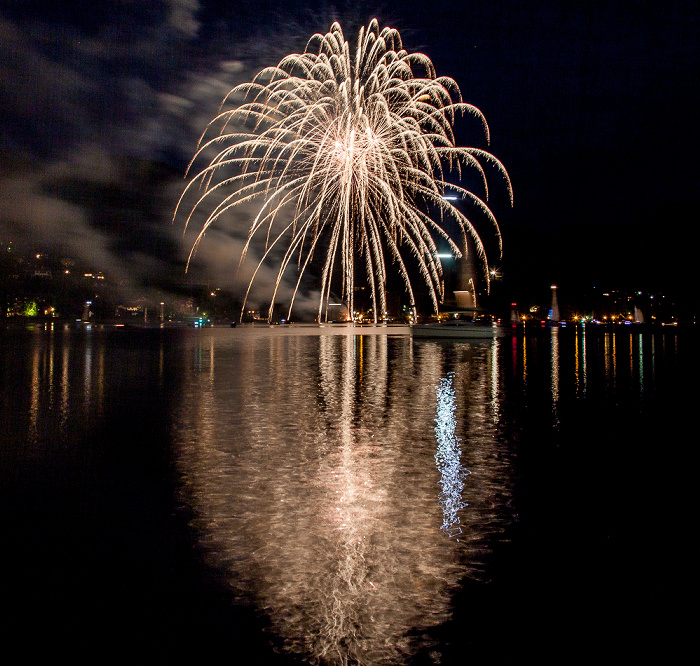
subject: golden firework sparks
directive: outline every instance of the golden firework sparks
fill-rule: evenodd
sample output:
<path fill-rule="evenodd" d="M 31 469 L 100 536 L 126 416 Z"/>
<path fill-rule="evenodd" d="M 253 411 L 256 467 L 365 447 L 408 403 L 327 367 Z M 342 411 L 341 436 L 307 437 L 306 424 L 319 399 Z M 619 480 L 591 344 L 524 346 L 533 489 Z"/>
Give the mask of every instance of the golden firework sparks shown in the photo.
<path fill-rule="evenodd" d="M 289 316 L 303 275 L 316 252 L 323 255 L 318 321 L 325 317 L 336 260 L 342 269 L 342 293 L 351 314 L 354 310 L 355 258 L 364 263 L 375 319 L 386 310 L 386 255 L 397 266 L 412 304 L 414 292 L 404 253 L 410 251 L 436 311 L 444 295 L 442 268 L 435 241 L 441 236 L 458 258 L 463 253 L 443 225 L 445 215 L 455 219 L 464 236 L 471 238 L 489 285 L 488 263 L 482 241 L 470 219 L 454 204 L 455 196 L 445 199 L 445 190 L 470 203 L 492 224 L 501 249 L 499 225 L 487 204 L 488 194 L 485 164 L 489 164 L 503 176 L 512 204 L 512 191 L 508 174 L 500 161 L 484 149 L 456 146 L 453 129 L 456 114 L 471 113 L 481 122 L 488 143 L 489 130 L 482 112 L 463 101 L 455 80 L 437 76 L 431 60 L 425 54 L 405 52 L 398 31 L 389 27 L 380 30 L 376 19 L 360 31 L 354 58 L 337 22 L 326 35 L 314 34 L 303 53 L 285 56 L 277 66 L 263 69 L 252 81 L 235 87 L 227 95 L 218 114 L 207 127 L 188 171 L 197 158 L 214 148 L 219 152 L 191 180 L 180 199 L 198 183 L 204 188 L 187 218 L 185 229 L 195 211 L 215 193 L 226 193 L 208 214 L 190 252 L 188 266 L 208 228 L 233 207 L 255 200 L 262 202 L 250 228 L 241 261 L 258 233 L 266 233 L 266 248 L 249 283 L 246 300 L 260 267 L 269 259 L 274 248 L 284 248 L 269 311 L 271 317 L 278 290 L 289 263 L 296 257 L 298 275 L 289 310 Z M 446 178 L 459 181 L 464 167 L 477 172 L 483 185 L 483 198 Z M 222 110 L 229 99 L 243 96 L 243 103 L 230 110 Z M 291 208 L 293 214 L 281 221 L 280 211 Z"/>

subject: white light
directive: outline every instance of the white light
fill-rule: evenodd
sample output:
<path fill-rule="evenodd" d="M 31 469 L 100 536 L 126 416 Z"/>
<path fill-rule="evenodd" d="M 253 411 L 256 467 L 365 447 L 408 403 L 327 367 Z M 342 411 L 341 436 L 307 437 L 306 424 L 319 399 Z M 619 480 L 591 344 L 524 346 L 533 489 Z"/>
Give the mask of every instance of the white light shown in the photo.
<path fill-rule="evenodd" d="M 440 378 L 440 384 L 437 388 L 437 408 L 435 432 L 438 445 L 435 457 L 436 463 L 441 475 L 440 483 L 442 490 L 439 494 L 439 501 L 443 511 L 443 520 L 442 531 L 449 536 L 456 536 L 461 534 L 459 510 L 467 506 L 462 500 L 462 494 L 465 476 L 470 473 L 461 466 L 461 455 L 460 440 L 455 434 L 456 423 L 455 414 L 455 394 L 452 384 L 454 373 L 450 372 L 446 378 Z"/>

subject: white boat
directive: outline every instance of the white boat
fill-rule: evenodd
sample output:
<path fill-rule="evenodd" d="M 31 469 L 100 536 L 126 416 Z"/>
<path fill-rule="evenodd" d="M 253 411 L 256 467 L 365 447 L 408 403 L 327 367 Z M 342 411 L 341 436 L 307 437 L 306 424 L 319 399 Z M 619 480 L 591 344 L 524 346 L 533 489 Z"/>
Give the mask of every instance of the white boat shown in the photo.
<path fill-rule="evenodd" d="M 493 321 L 470 321 L 450 320 L 443 323 L 436 323 L 414 324 L 411 328 L 411 334 L 417 338 L 445 338 L 468 339 L 487 339 L 506 336 L 510 331 L 510 329 Z"/>

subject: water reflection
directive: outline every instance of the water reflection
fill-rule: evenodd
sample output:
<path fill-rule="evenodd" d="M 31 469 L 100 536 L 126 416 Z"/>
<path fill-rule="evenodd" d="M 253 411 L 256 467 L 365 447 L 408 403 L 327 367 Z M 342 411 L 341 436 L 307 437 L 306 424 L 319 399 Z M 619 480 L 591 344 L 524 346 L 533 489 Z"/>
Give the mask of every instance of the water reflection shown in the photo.
<path fill-rule="evenodd" d="M 607 379 L 610 386 L 614 387 L 617 376 L 617 344 L 617 336 L 611 332 L 606 332 L 604 338 L 604 351 L 606 379 Z"/>
<path fill-rule="evenodd" d="M 552 407 L 552 412 L 555 426 L 559 425 L 558 409 L 559 397 L 559 329 L 555 327 L 551 329 L 551 385 Z"/>
<path fill-rule="evenodd" d="M 500 405 L 502 398 L 500 394 L 499 369 L 499 349 L 501 345 L 501 339 L 495 339 L 491 346 L 490 371 L 491 405 L 492 418 L 494 423 L 498 423 L 501 414 Z"/>
<path fill-rule="evenodd" d="M 310 333 L 236 328 L 198 331 L 39 330 L 0 334 L 0 376 L 6 389 L 0 412 L 4 427 L 0 461 L 8 506 L 27 504 L 7 549 L 27 543 L 16 562 L 31 554 L 27 577 L 37 572 L 43 599 L 73 589 L 73 582 L 91 589 L 114 574 L 114 566 L 83 568 L 100 537 L 120 567 L 123 552 L 134 558 L 122 577 L 129 612 L 135 603 L 172 617 L 184 608 L 199 608 L 187 591 L 201 584 L 199 554 L 186 539 L 152 536 L 151 527 L 171 515 L 171 481 L 162 495 L 152 492 L 165 475 L 174 474 L 196 516 L 197 535 L 231 588 L 269 620 L 273 642 L 313 663 L 427 663 L 439 661 L 441 645 L 474 644 L 473 625 L 445 624 L 458 598 L 460 617 L 474 617 L 484 610 L 469 592 L 486 588 L 462 584 L 465 577 L 496 577 L 515 584 L 516 593 L 538 589 L 547 560 L 546 544 L 557 546 L 559 522 L 552 522 L 552 539 L 536 533 L 528 543 L 534 554 L 542 542 L 543 564 L 519 564 L 512 580 L 489 560 L 489 550 L 516 510 L 522 513 L 527 483 L 545 512 L 558 516 L 556 492 L 547 500 L 548 481 L 596 448 L 607 423 L 594 415 L 614 407 L 633 421 L 643 406 L 670 405 L 684 357 L 689 348 L 671 334 L 561 329 L 554 340 L 549 329 L 508 339 L 478 342 L 432 341 L 363 331 Z M 182 597 L 165 595 L 160 609 L 151 588 L 129 575 L 149 558 L 154 573 L 170 591 L 173 573 L 193 572 Z M 638 424 L 629 439 L 604 439 L 606 461 L 626 470 L 629 448 L 643 446 L 645 427 Z M 551 443 L 553 404 L 568 434 L 585 425 L 593 435 L 567 441 L 548 462 L 540 442 Z M 608 530 L 609 507 L 601 500 L 590 514 Z M 51 575 L 68 567 L 73 576 L 65 586 L 52 587 Z M 581 540 L 580 564 L 599 542 Z M 209 604 L 207 590 L 202 607 L 224 623 L 228 620 Z M 570 501 L 589 479 L 575 476 Z M 555 567 L 548 585 L 558 587 L 562 569 Z M 134 517 L 153 516 L 133 531 Z M 39 511 L 45 514 L 41 530 L 32 522 Z M 514 476 L 512 448 L 520 455 Z M 172 561 L 187 561 L 187 567 L 172 569 Z M 639 456 L 639 470 L 653 452 Z M 608 484 L 617 488 L 617 476 L 610 474 Z M 569 482 L 557 476 L 556 490 Z M 588 516 L 588 502 L 577 514 Z"/>
<path fill-rule="evenodd" d="M 449 618 L 451 597 L 461 578 L 481 566 L 475 554 L 485 547 L 486 536 L 503 525 L 494 515 L 503 509 L 508 482 L 507 461 L 499 449 L 493 416 L 499 393 L 494 387 L 493 347 L 462 344 L 460 348 L 384 335 L 246 336 L 245 330 L 236 337 L 213 331 L 215 370 L 209 383 L 193 363 L 191 389 L 184 397 L 178 430 L 183 434 L 181 465 L 188 482 L 188 499 L 197 511 L 201 539 L 216 564 L 229 572 L 231 586 L 242 598 L 254 600 L 268 615 L 286 650 L 318 663 L 404 663 L 411 654 L 434 645 L 426 631 Z M 475 466 L 467 489 L 459 455 L 460 438 L 464 444 L 464 459 Z M 459 541 L 448 536 L 463 531 Z"/>
<path fill-rule="evenodd" d="M 59 428 L 64 431 L 68 418 L 69 392 L 70 383 L 69 374 L 69 362 L 70 344 L 67 342 L 62 345 L 61 352 L 61 370 L 59 387 L 60 391 L 60 403 L 58 408 L 59 412 Z"/>
<path fill-rule="evenodd" d="M 441 379 L 437 391 L 437 410 L 435 431 L 438 446 L 435 456 L 437 466 L 441 476 L 440 483 L 442 489 L 439 495 L 439 499 L 443 512 L 442 530 L 449 536 L 456 536 L 461 534 L 460 521 L 458 511 L 467 505 L 462 501 L 462 493 L 464 486 L 464 478 L 469 472 L 462 467 L 460 439 L 455 435 L 456 424 L 455 415 L 455 394 L 452 384 L 454 373 L 450 372 L 447 377 Z"/>
<path fill-rule="evenodd" d="M 644 365 L 643 342 L 643 338 L 641 332 L 638 336 L 637 344 L 638 348 L 638 366 L 639 390 L 640 396 L 644 396 Z"/>
<path fill-rule="evenodd" d="M 585 397 L 586 395 L 588 379 L 587 372 L 587 365 L 586 342 L 585 327 L 579 328 L 575 328 L 575 378 L 576 394 Z"/>
<path fill-rule="evenodd" d="M 40 391 L 40 376 L 41 350 L 40 346 L 36 345 L 33 350 L 32 358 L 31 379 L 31 399 L 29 412 L 30 418 L 30 426 L 29 431 L 30 441 L 36 440 L 39 409 Z"/>
<path fill-rule="evenodd" d="M 77 429 L 84 430 L 98 423 L 105 415 L 110 398 L 114 401 L 114 392 L 148 382 L 152 372 L 158 372 L 162 381 L 167 352 L 162 340 L 159 347 L 160 359 L 153 357 L 150 342 L 138 332 L 127 333 L 85 328 L 57 327 L 47 325 L 45 329 L 38 326 L 0 337 L 0 371 L 7 386 L 15 386 L 14 390 L 6 393 L 0 414 L 12 425 L 11 434 L 22 442 L 45 442 L 51 444 L 72 438 Z"/>

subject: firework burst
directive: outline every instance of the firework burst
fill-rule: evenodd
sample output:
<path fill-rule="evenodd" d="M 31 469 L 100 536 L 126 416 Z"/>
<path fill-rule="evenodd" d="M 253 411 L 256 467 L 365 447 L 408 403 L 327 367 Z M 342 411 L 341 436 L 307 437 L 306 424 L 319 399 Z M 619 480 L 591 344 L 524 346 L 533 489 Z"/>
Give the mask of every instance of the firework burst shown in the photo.
<path fill-rule="evenodd" d="M 407 54 L 396 29 L 380 29 L 376 19 L 360 31 L 354 55 L 336 22 L 326 35 L 315 34 L 303 53 L 286 56 L 277 66 L 264 69 L 250 82 L 237 86 L 226 96 L 219 112 L 204 132 L 188 172 L 196 160 L 214 149 L 215 155 L 189 182 L 177 206 L 196 183 L 202 188 L 184 227 L 199 207 L 215 199 L 189 254 L 188 266 L 208 228 L 229 210 L 246 202 L 259 201 L 259 210 L 250 227 L 241 262 L 255 237 L 265 233 L 266 247 L 249 283 L 246 300 L 260 267 L 274 256 L 281 258 L 269 313 L 270 318 L 281 281 L 290 263 L 296 263 L 297 278 L 289 310 L 290 315 L 303 275 L 315 255 L 322 256 L 321 285 L 318 320 L 325 318 L 333 279 L 337 280 L 350 313 L 354 312 L 355 272 L 364 266 L 375 318 L 386 309 L 386 259 L 396 266 L 412 304 L 415 300 L 411 273 L 418 272 L 426 285 L 435 311 L 444 297 L 444 283 L 435 240 L 442 238 L 458 258 L 470 237 L 488 286 L 488 263 L 482 241 L 473 224 L 454 202 L 454 194 L 490 222 L 501 250 L 500 230 L 489 205 L 485 164 L 500 173 L 513 203 L 509 177 L 501 162 L 484 149 L 456 146 L 453 129 L 456 114 L 470 113 L 480 121 L 488 143 L 488 127 L 481 111 L 463 101 L 455 80 L 437 76 L 430 58 L 420 53 Z M 483 185 L 483 197 L 457 184 L 465 168 L 476 172 Z M 445 229 L 445 217 L 453 218 L 464 237 L 453 239 Z M 230 99 L 243 99 L 234 109 L 223 110 Z"/>

